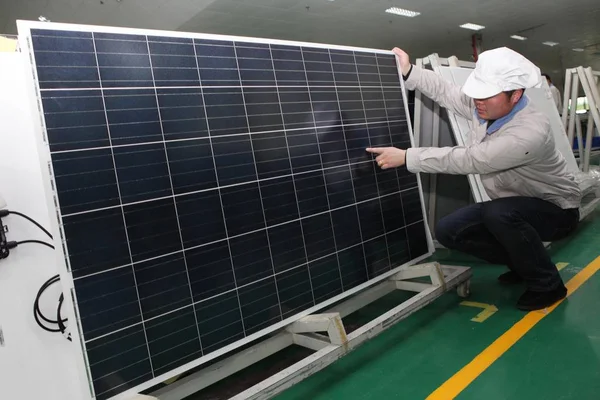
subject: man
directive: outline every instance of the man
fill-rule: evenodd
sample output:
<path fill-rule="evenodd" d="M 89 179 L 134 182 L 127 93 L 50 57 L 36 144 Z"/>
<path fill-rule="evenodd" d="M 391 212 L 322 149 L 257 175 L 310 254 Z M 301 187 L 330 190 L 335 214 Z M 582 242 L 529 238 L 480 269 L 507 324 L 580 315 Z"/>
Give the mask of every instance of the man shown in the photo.
<path fill-rule="evenodd" d="M 410 148 L 406 150 L 391 147 L 366 149 L 377 155 L 376 160 L 382 169 L 404 166 L 413 173 L 479 174 L 491 201 L 475 204 L 461 209 L 437 222 L 436 235 L 439 242 L 446 247 L 474 255 L 491 263 L 508 265 L 509 271 L 498 278 L 504 284 L 525 282 L 527 289 L 518 300 L 517 307 L 523 310 L 542 309 L 565 297 L 567 291 L 542 242 L 565 238 L 578 225 L 581 193 L 561 154 L 556 150 L 548 118 L 535 109 L 524 93 L 524 89 L 539 86 L 541 79 L 539 68 L 519 54 L 505 47 L 483 52 L 462 90 L 430 71 L 411 65 L 408 54 L 395 47 L 407 88 L 411 90 L 417 89 L 444 107 L 472 121 L 470 145 L 441 148 Z"/>
<path fill-rule="evenodd" d="M 562 114 L 562 104 L 561 95 L 559 89 L 554 86 L 550 77 L 548 74 L 542 74 L 546 79 L 552 95 L 555 104 L 558 110 L 559 114 Z"/>

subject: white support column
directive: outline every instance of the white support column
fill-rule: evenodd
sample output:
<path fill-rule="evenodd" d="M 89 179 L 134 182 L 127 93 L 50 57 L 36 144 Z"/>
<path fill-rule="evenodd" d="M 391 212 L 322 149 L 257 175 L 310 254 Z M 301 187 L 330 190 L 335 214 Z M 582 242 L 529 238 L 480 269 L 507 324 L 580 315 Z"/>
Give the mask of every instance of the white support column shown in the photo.
<path fill-rule="evenodd" d="M 443 286 L 445 287 L 445 281 L 444 274 L 439 263 L 433 262 L 408 267 L 391 276 L 389 279 L 395 281 L 397 289 L 417 292 L 421 292 L 428 289 Z M 428 277 L 431 279 L 431 283 L 408 281 L 409 279 L 420 278 L 423 277 Z"/>
<path fill-rule="evenodd" d="M 437 195 L 437 182 L 438 174 L 430 174 L 429 179 L 429 187 L 428 216 L 429 227 L 431 232 L 435 232 Z M 440 105 L 436 102 L 433 103 L 432 143 L 432 147 L 439 147 L 440 135 Z"/>
<path fill-rule="evenodd" d="M 571 69 L 567 69 L 565 72 L 565 78 L 563 98 L 562 124 L 566 131 L 567 128 L 568 114 L 569 99 L 570 101 L 572 78 L 573 74 Z"/>
<path fill-rule="evenodd" d="M 436 287 L 443 286 L 445 290 L 446 281 L 443 270 L 442 270 L 441 266 L 438 262 L 434 262 L 432 266 L 433 267 L 430 276 L 432 283 L 432 285 Z"/>
<path fill-rule="evenodd" d="M 584 145 L 582 133 L 582 127 L 580 115 L 576 114 L 575 117 L 576 122 L 575 122 L 577 137 L 578 148 L 579 162 L 579 171 L 583 170 L 584 154 Z M 592 128 L 593 124 L 588 123 L 588 130 L 591 124 Z"/>
<path fill-rule="evenodd" d="M 419 147 L 421 142 L 421 126 L 420 121 L 421 115 L 422 99 L 421 101 L 422 95 L 420 91 L 416 90 L 415 93 L 415 100 L 413 128 L 413 132 L 415 143 L 415 147 Z M 423 59 L 420 58 L 415 60 L 415 65 L 420 68 L 424 67 L 423 63 Z"/>
<path fill-rule="evenodd" d="M 577 70 L 582 85 L 590 106 L 590 113 L 592 118 L 588 118 L 588 125 L 593 122 L 600 128 L 600 110 L 597 103 L 600 102 L 600 95 L 597 89 L 595 79 L 593 75 L 593 71 L 589 68 L 585 69 L 580 66 Z M 589 158 L 591 153 L 592 143 L 592 136 L 593 130 L 588 129 L 586 140 L 586 144 L 584 152 L 583 168 L 583 172 L 588 172 L 589 168 Z"/>
<path fill-rule="evenodd" d="M 317 314 L 304 317 L 290 325 L 286 330 L 291 333 L 299 334 L 300 333 L 326 332 L 328 333 L 331 344 L 337 345 L 341 345 L 347 342 L 347 337 L 343 323 L 339 313 L 327 313 L 325 314 Z"/>
<path fill-rule="evenodd" d="M 430 284 L 417 282 L 407 281 L 396 281 L 396 287 L 398 290 L 402 290 L 414 292 L 421 292 L 425 290 L 433 288 L 434 286 Z"/>
<path fill-rule="evenodd" d="M 575 119 L 577 103 L 577 99 L 579 86 L 579 74 L 573 74 L 572 84 L 570 97 L 571 101 L 571 107 L 569 111 L 568 131 L 568 139 L 571 147 L 573 144 L 574 137 L 575 131 Z"/>
<path fill-rule="evenodd" d="M 368 289 L 352 297 L 346 301 L 333 307 L 325 311 L 327 313 L 338 313 L 343 318 L 388 294 L 392 292 L 396 289 L 394 283 L 387 280 L 382 283 L 370 289 Z"/>
<path fill-rule="evenodd" d="M 452 56 L 448 58 L 448 65 L 451 67 L 460 67 L 460 63 L 458 58 L 456 56 Z"/>
<path fill-rule="evenodd" d="M 433 232 L 435 227 L 436 215 L 436 209 L 437 197 L 436 193 L 437 187 L 437 175 L 432 173 L 429 177 L 429 186 L 428 213 L 427 218 L 430 231 Z M 440 129 L 440 107 L 437 102 L 433 102 L 432 119 L 433 117 L 432 126 L 432 142 L 431 147 L 439 147 Z M 421 60 L 423 64 L 428 64 L 434 67 L 440 63 L 439 56 L 435 53 Z"/>
<path fill-rule="evenodd" d="M 590 105 L 590 111 L 594 117 L 593 122 L 588 119 L 588 129 L 586 139 L 587 145 L 585 149 L 585 156 L 584 167 L 586 172 L 588 172 L 590 163 L 593 137 L 594 124 L 600 130 L 600 91 L 598 87 L 598 76 L 595 75 L 591 67 L 584 69 L 592 97 L 591 101 L 588 95 L 588 101 Z"/>
<path fill-rule="evenodd" d="M 390 280 L 397 281 L 401 280 L 405 280 L 417 278 L 430 276 L 435 269 L 435 264 L 439 264 L 435 262 L 427 263 L 411 266 L 404 268 L 400 271 L 390 277 Z"/>
<path fill-rule="evenodd" d="M 586 144 L 584 147 L 579 147 L 581 148 L 580 153 L 581 166 L 580 170 L 585 172 L 589 172 L 589 167 L 591 155 L 592 143 L 594 127 L 594 122 L 593 118 L 588 118 L 587 124 L 586 139 Z M 580 146 L 583 144 L 583 140 L 579 138 L 577 139 L 581 142 Z M 579 133 L 578 131 L 578 135 L 581 135 L 581 128 Z M 580 124 L 580 121 L 577 122 Z"/>
<path fill-rule="evenodd" d="M 301 334 L 297 334 L 293 333 L 292 337 L 294 344 L 316 351 L 318 351 L 326 347 L 331 345 L 330 341 L 328 338 L 321 335 L 312 334 L 312 335 Z"/>

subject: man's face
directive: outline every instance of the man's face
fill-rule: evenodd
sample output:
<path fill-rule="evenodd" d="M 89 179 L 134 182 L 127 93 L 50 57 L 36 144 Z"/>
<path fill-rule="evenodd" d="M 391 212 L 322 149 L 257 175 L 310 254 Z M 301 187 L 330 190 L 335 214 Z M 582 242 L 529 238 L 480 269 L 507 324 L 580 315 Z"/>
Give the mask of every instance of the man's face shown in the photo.
<path fill-rule="evenodd" d="M 474 100 L 478 116 L 485 120 L 495 120 L 506 116 L 512 109 L 522 96 L 522 91 L 518 90 L 509 96 L 508 94 L 503 92 L 489 98 L 483 99 L 476 99 Z"/>

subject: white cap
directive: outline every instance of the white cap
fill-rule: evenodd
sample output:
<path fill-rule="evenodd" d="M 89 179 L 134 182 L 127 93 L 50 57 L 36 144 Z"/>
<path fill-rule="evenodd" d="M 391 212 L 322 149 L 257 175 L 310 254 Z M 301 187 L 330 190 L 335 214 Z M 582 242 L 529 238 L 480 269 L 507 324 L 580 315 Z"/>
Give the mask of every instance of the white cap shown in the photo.
<path fill-rule="evenodd" d="M 491 97 L 505 91 L 536 87 L 541 87 L 542 82 L 540 69 L 522 55 L 506 47 L 502 47 L 480 53 L 480 55 L 474 70 L 468 78 L 462 90 L 468 96 L 475 99 L 483 99 Z"/>

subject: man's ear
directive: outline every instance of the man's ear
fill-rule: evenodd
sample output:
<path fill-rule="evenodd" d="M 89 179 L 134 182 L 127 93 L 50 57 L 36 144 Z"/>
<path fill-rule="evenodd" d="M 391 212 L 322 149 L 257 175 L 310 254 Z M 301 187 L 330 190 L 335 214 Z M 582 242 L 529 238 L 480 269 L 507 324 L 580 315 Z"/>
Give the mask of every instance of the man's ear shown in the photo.
<path fill-rule="evenodd" d="M 512 105 L 515 105 L 522 97 L 524 93 L 524 91 L 523 89 L 519 89 L 512 93 L 511 101 Z"/>

